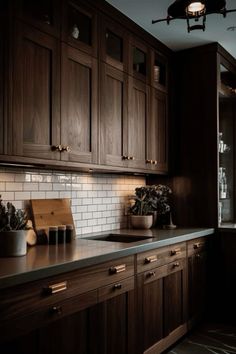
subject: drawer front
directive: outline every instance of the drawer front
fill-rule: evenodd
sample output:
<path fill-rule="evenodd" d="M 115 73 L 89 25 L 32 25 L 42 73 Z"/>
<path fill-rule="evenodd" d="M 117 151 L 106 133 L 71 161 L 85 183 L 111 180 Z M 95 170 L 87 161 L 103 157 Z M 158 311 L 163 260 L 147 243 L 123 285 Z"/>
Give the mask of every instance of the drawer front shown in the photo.
<path fill-rule="evenodd" d="M 134 277 L 131 277 L 123 280 L 98 289 L 98 301 L 101 302 L 119 295 L 126 292 L 134 289 Z"/>
<path fill-rule="evenodd" d="M 67 273 L 30 283 L 6 289 L 0 291 L 0 316 L 1 320 L 5 320 L 18 317 L 38 310 L 54 304 L 56 302 L 62 301 L 109 284 L 113 283 L 134 275 L 134 257 L 132 256 L 115 260 Z"/>
<path fill-rule="evenodd" d="M 171 246 L 161 247 L 162 248 L 152 250 L 147 252 L 141 253 L 137 255 L 137 272 L 140 273 L 168 263 L 182 258 L 186 256 L 186 246 L 185 242 Z"/>
<path fill-rule="evenodd" d="M 204 238 L 200 238 L 189 241 L 188 241 L 187 245 L 187 249 L 188 255 L 189 256 L 193 255 L 206 250 L 207 240 L 205 237 Z"/>
<path fill-rule="evenodd" d="M 16 318 L 1 322 L 0 329 L 0 342 L 14 338 L 25 334 L 28 332 L 71 314 L 80 311 L 84 310 L 89 307 L 96 305 L 97 301 L 97 290 L 93 291 L 79 295 L 63 301 L 57 302 L 43 308 L 38 309 L 33 312 L 29 313 L 24 316 L 23 315 Z"/>
<path fill-rule="evenodd" d="M 171 274 L 182 270 L 185 268 L 186 268 L 186 259 L 180 259 L 176 260 L 163 266 L 155 268 L 151 270 L 147 271 L 142 274 L 143 278 L 143 283 L 146 284 L 157 280 L 161 278 L 163 278 Z"/>

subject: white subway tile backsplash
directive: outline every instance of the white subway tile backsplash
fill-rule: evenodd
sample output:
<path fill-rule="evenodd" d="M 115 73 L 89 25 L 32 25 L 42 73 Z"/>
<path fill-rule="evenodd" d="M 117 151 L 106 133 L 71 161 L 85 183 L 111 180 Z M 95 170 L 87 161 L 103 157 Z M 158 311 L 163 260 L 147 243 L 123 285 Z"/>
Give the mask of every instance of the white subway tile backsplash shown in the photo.
<path fill-rule="evenodd" d="M 125 207 L 127 207 L 128 197 L 133 194 L 137 186 L 145 185 L 145 178 L 141 177 L 123 176 L 119 176 L 106 174 L 96 175 L 77 173 L 60 172 L 47 170 L 31 170 L 27 171 L 19 168 L 2 168 L 0 171 L 0 193 L 4 202 L 11 201 L 18 208 L 23 208 L 26 200 L 33 199 L 67 198 L 71 199 L 71 207 L 76 229 L 76 233 L 78 237 L 82 237 L 87 233 L 93 232 L 108 231 L 127 226 L 127 218 L 124 214 Z"/>

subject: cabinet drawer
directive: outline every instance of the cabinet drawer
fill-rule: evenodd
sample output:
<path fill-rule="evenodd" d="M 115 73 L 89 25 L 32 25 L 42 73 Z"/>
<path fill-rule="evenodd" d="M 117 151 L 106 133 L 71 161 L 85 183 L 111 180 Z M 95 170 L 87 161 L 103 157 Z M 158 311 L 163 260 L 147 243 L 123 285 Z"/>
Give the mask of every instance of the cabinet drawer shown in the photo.
<path fill-rule="evenodd" d="M 175 272 L 183 270 L 186 266 L 186 259 L 179 259 L 167 264 L 160 267 L 155 268 L 142 274 L 143 278 L 143 283 L 146 284 L 161 278 L 163 278 Z"/>
<path fill-rule="evenodd" d="M 55 302 L 52 304 L 40 309 L 36 308 L 34 312 L 22 314 L 23 315 L 13 319 L 9 319 L 6 321 L 1 321 L 0 328 L 0 342 L 16 337 L 26 334 L 26 333 L 63 317 L 83 310 L 96 304 L 97 302 L 97 290 L 93 291 L 79 295 L 63 301 Z"/>
<path fill-rule="evenodd" d="M 138 254 L 137 257 L 137 272 L 139 273 L 168 263 L 182 258 L 186 256 L 186 245 L 184 241 L 183 243 L 179 243 L 175 245 L 163 247 L 146 252 Z"/>
<path fill-rule="evenodd" d="M 20 316 L 24 316 L 29 313 L 37 311 L 41 308 L 53 305 L 56 302 L 63 301 L 70 298 L 121 280 L 134 275 L 134 257 L 132 256 L 111 261 L 86 268 L 81 269 L 45 279 L 2 290 L 0 294 L 0 316 L 1 320 L 6 320 Z"/>
<path fill-rule="evenodd" d="M 205 238 L 197 238 L 199 239 L 195 239 L 187 242 L 187 248 L 188 256 L 190 256 L 192 255 L 206 250 L 207 239 Z"/>
<path fill-rule="evenodd" d="M 121 294 L 131 290 L 134 289 L 134 277 L 130 277 L 119 282 L 114 283 L 105 287 L 98 289 L 98 301 L 101 302 L 113 297 L 117 296 Z"/>

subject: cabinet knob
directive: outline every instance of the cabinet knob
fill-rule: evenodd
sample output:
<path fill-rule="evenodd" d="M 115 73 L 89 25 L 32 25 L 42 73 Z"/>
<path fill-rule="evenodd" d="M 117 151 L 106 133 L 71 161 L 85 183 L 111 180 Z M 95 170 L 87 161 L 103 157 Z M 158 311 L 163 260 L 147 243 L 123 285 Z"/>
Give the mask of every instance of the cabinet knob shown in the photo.
<path fill-rule="evenodd" d="M 122 160 L 128 160 L 128 156 L 124 155 L 122 156 Z"/>
<path fill-rule="evenodd" d="M 71 152 L 71 150 L 70 146 L 68 146 L 62 145 L 62 152 Z"/>
<path fill-rule="evenodd" d="M 118 284 L 115 284 L 113 288 L 113 290 L 119 290 L 123 287 L 122 286 L 119 282 Z"/>
<path fill-rule="evenodd" d="M 135 157 L 133 156 L 128 156 L 128 158 L 126 159 L 131 160 L 135 160 Z"/>
<path fill-rule="evenodd" d="M 173 265 L 174 269 L 176 267 L 178 267 L 180 266 L 179 262 L 175 262 Z"/>
<path fill-rule="evenodd" d="M 152 164 L 153 162 L 153 160 L 151 160 L 147 159 L 146 162 L 148 164 Z"/>
<path fill-rule="evenodd" d="M 50 310 L 50 311 L 52 314 L 56 314 L 61 315 L 62 313 L 62 307 L 60 306 L 53 306 Z"/>
<path fill-rule="evenodd" d="M 52 151 L 57 151 L 62 152 L 63 150 L 63 146 L 61 145 L 53 145 L 51 148 Z"/>
<path fill-rule="evenodd" d="M 152 164 L 155 165 L 157 165 L 158 162 L 156 160 L 152 160 Z"/>
<path fill-rule="evenodd" d="M 193 246 L 194 249 L 196 249 L 200 248 L 201 244 L 199 241 L 197 244 L 196 242 Z"/>
<path fill-rule="evenodd" d="M 151 271 L 147 273 L 147 277 L 154 277 L 156 275 L 155 271 Z"/>
<path fill-rule="evenodd" d="M 109 273 L 112 274 L 117 274 L 125 271 L 126 270 L 126 266 L 125 264 L 121 264 L 123 265 L 114 266 L 109 269 Z"/>

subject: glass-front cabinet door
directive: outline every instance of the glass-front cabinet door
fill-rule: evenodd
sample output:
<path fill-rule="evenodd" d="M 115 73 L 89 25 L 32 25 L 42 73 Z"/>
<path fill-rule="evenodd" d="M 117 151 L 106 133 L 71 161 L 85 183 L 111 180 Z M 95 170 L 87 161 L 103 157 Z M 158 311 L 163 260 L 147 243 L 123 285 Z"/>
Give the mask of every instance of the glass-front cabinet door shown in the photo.
<path fill-rule="evenodd" d="M 220 227 L 229 227 L 236 226 L 236 210 L 235 206 L 236 190 L 236 175 L 235 171 L 236 165 L 236 148 L 235 144 L 236 134 L 236 73 L 231 70 L 227 66 L 220 64 L 220 78 L 219 101 L 219 123 L 218 146 L 218 159 L 219 163 L 218 178 L 218 198 L 219 202 L 218 209 L 218 218 Z"/>

